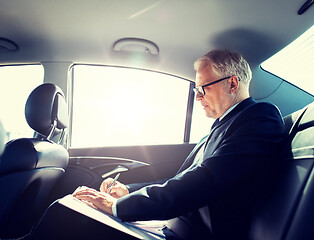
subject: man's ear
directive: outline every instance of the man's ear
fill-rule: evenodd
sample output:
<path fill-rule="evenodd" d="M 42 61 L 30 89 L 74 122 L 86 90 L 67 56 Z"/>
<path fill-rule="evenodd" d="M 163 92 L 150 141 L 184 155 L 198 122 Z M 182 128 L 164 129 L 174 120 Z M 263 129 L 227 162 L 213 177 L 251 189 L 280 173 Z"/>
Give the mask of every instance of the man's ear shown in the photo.
<path fill-rule="evenodd" d="M 230 93 L 234 93 L 239 87 L 239 81 L 238 77 L 234 75 L 235 76 L 231 76 L 228 80 L 230 88 L 229 91 Z"/>

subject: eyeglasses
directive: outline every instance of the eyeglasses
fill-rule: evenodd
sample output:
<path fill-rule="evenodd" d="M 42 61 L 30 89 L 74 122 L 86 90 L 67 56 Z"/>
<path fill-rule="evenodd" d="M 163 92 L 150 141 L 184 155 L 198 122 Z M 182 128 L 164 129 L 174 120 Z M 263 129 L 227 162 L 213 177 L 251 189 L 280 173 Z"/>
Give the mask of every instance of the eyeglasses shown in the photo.
<path fill-rule="evenodd" d="M 217 80 L 202 86 L 200 86 L 193 88 L 193 90 L 195 93 L 196 94 L 198 93 L 200 97 L 203 97 L 205 95 L 205 91 L 204 88 L 217 83 L 226 79 L 228 79 L 233 76 L 227 76 L 229 77 L 225 77 L 221 79 L 219 79 Z"/>

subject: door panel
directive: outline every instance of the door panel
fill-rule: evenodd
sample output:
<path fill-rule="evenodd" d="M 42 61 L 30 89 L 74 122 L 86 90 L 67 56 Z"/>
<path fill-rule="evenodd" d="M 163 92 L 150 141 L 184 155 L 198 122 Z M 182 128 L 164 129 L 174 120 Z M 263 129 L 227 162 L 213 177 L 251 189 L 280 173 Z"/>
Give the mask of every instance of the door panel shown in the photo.
<path fill-rule="evenodd" d="M 196 144 L 179 144 L 175 145 L 157 145 L 139 146 L 117 147 L 95 148 L 89 148 L 69 149 L 70 159 L 68 167 L 64 176 L 57 186 L 54 191 L 53 198 L 56 199 L 72 192 L 79 186 L 87 186 L 98 189 L 103 180 L 102 175 L 105 177 L 114 177 L 117 172 L 121 172 L 119 181 L 126 184 L 138 182 L 148 182 L 171 177 L 175 174 L 195 145 Z"/>

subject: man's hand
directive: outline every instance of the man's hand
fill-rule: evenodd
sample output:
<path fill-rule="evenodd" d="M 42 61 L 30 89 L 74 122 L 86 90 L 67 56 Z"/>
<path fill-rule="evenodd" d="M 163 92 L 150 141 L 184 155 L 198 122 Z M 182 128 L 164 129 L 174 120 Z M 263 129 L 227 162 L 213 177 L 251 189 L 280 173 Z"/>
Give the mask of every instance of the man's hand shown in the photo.
<path fill-rule="evenodd" d="M 124 196 L 128 194 L 129 194 L 127 187 L 123 184 L 117 181 L 116 181 L 112 187 L 110 194 L 112 196 L 116 198 L 119 198 Z M 109 193 L 109 187 L 113 181 L 113 179 L 111 178 L 106 178 L 102 183 L 100 187 L 100 192 L 107 193 Z"/>
<path fill-rule="evenodd" d="M 99 192 L 93 189 L 86 189 L 77 192 L 73 194 L 73 196 L 102 211 L 111 215 L 113 215 L 112 208 L 113 204 L 116 203 L 117 199 L 113 197 L 108 194 Z"/>

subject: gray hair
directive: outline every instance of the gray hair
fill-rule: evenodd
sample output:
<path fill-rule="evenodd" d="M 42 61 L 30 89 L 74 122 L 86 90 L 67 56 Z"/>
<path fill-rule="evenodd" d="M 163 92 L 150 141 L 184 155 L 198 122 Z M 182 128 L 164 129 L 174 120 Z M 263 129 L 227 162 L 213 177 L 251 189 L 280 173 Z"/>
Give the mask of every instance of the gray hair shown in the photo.
<path fill-rule="evenodd" d="M 240 80 L 240 81 L 248 84 L 252 78 L 252 73 L 250 67 L 248 63 L 239 53 L 229 50 L 214 50 L 209 52 L 205 55 L 197 60 L 194 64 L 194 68 L 196 71 L 200 68 L 206 67 L 210 69 L 214 68 L 218 74 L 222 77 L 226 77 L 232 75 L 236 75 Z"/>

